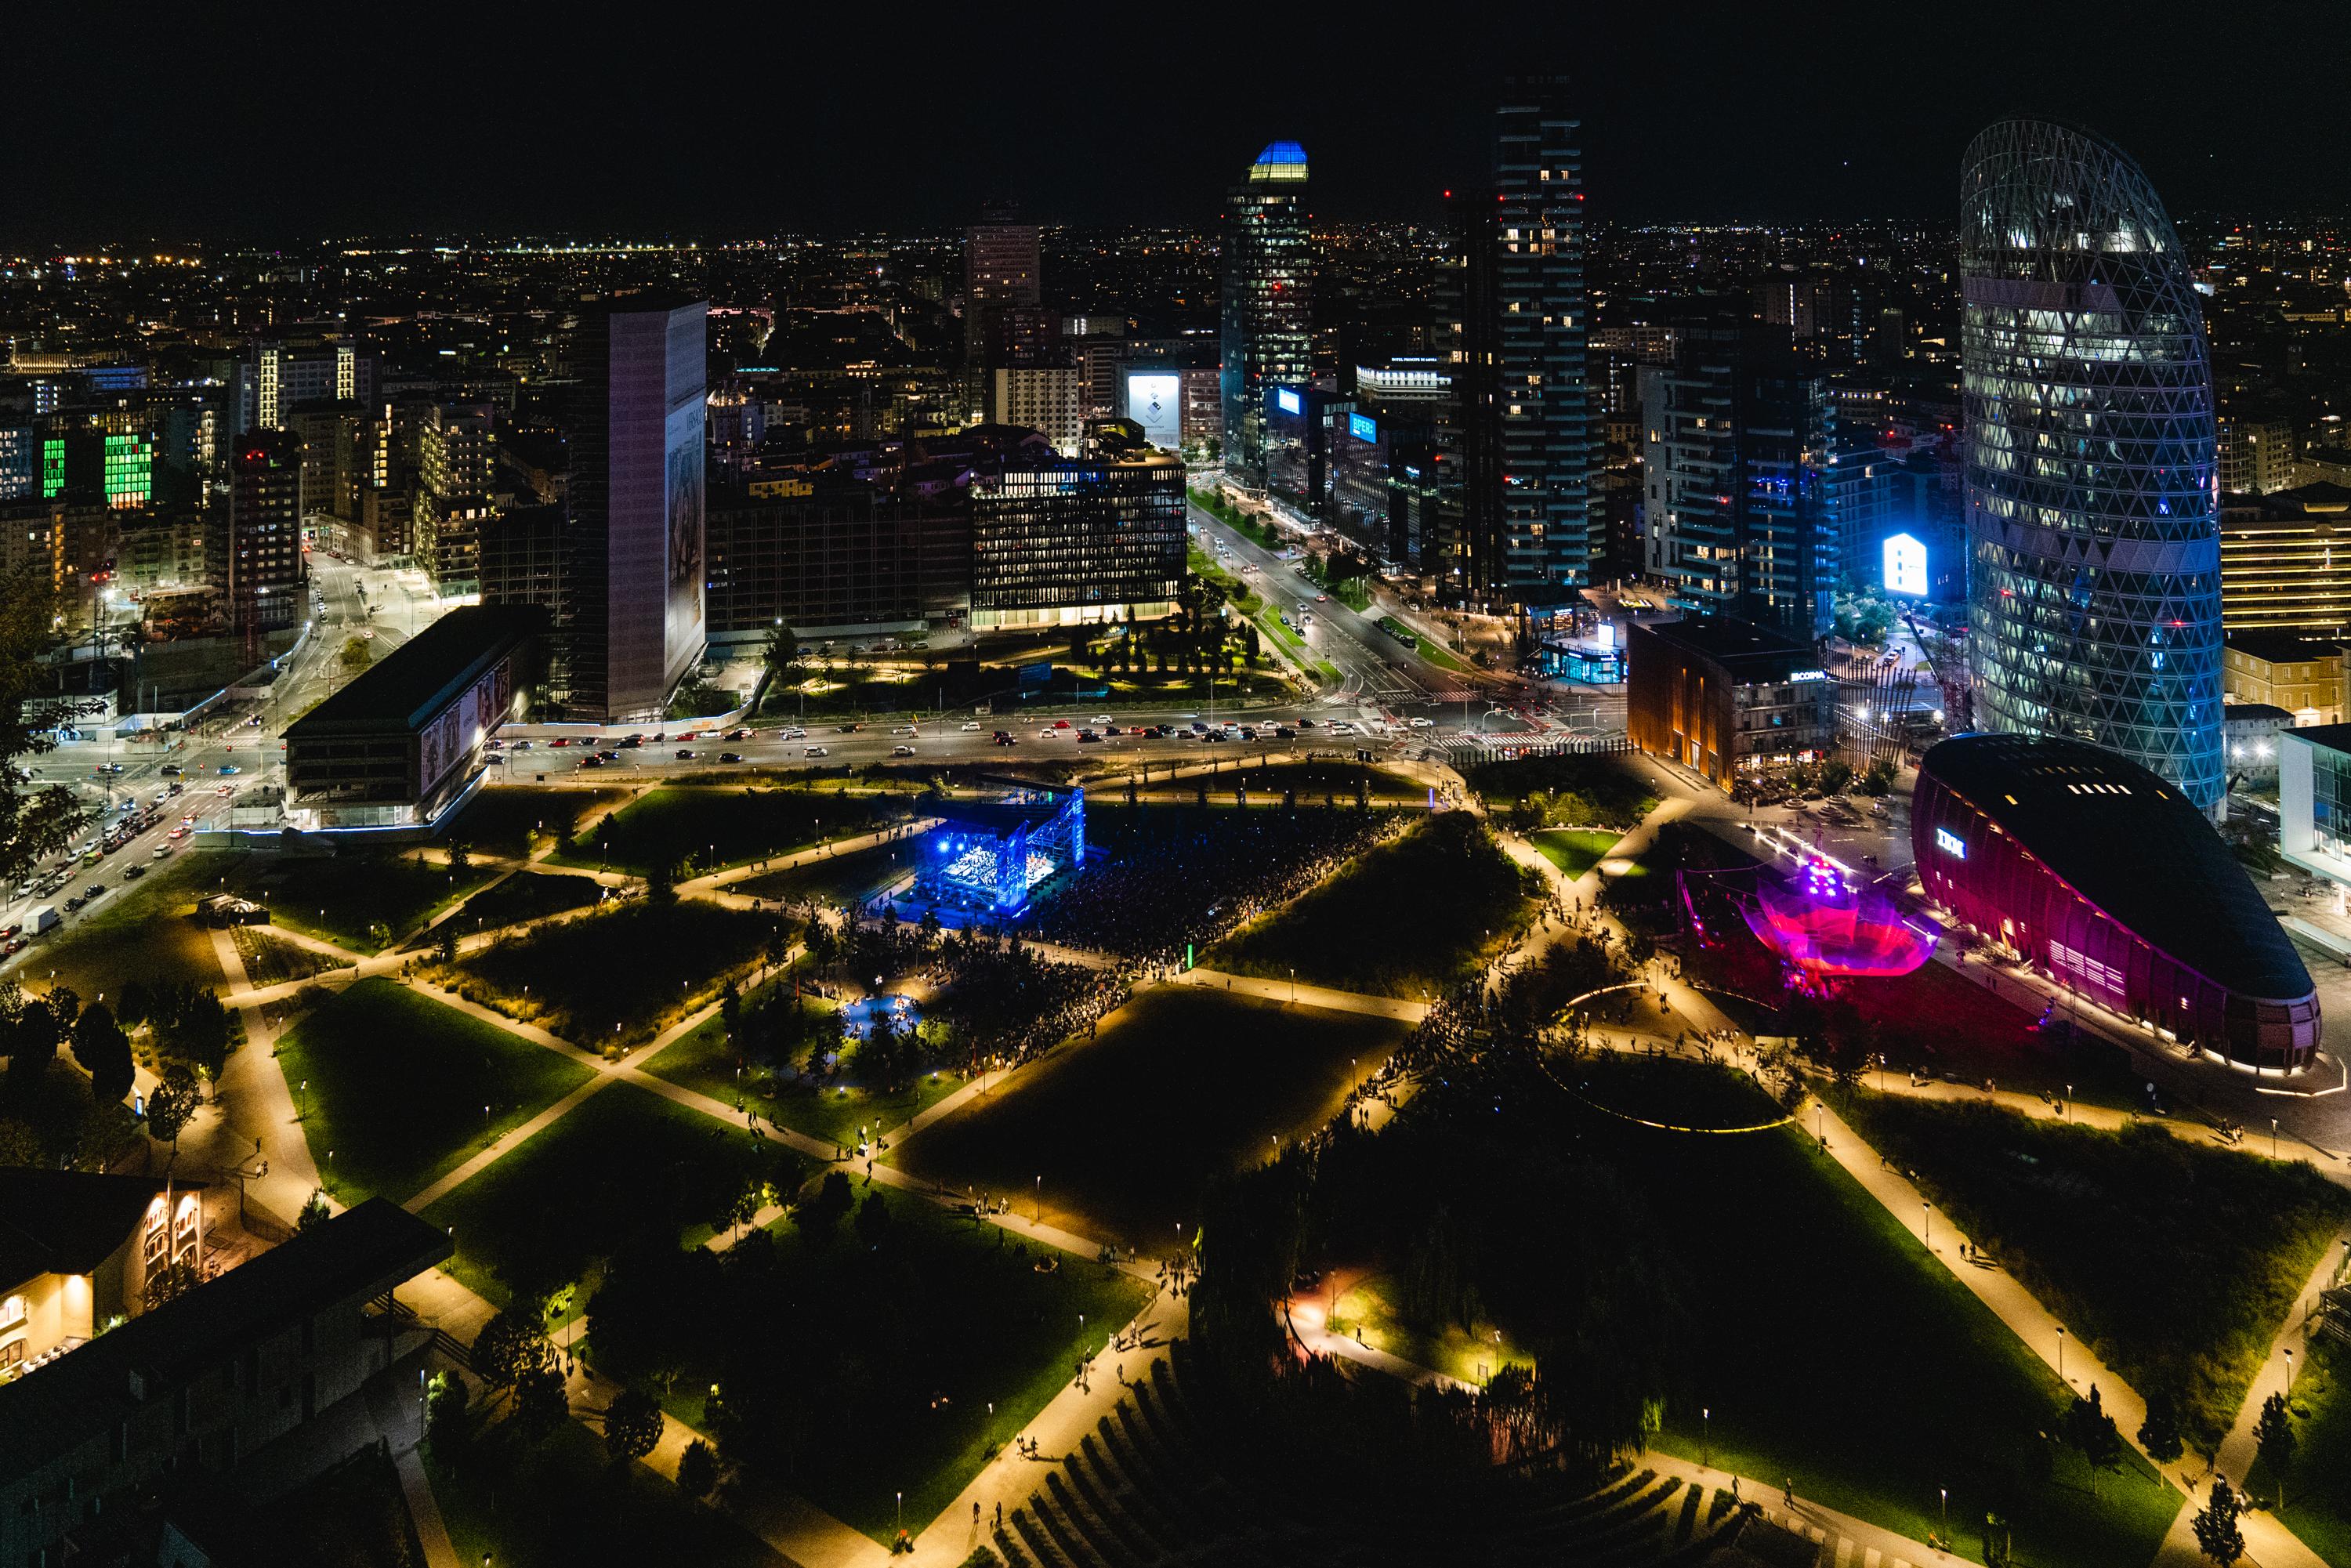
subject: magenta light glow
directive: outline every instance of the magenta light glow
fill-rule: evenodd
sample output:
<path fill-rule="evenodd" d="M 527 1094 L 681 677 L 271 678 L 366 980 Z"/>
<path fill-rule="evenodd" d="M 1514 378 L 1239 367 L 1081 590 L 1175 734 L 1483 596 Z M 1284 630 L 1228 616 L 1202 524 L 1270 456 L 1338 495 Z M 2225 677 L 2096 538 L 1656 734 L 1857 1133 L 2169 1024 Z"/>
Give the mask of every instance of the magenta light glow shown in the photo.
<path fill-rule="evenodd" d="M 1892 898 L 1872 887 L 1857 888 L 1834 868 L 1817 859 L 1808 859 L 1795 873 L 1792 883 L 1783 883 L 1767 874 L 1759 879 L 1754 901 L 1740 907 L 1751 933 L 1785 963 L 1813 977 L 1830 976 L 1896 977 L 1916 971 L 1931 955 L 1942 931 L 1935 923 L 1906 912 Z"/>

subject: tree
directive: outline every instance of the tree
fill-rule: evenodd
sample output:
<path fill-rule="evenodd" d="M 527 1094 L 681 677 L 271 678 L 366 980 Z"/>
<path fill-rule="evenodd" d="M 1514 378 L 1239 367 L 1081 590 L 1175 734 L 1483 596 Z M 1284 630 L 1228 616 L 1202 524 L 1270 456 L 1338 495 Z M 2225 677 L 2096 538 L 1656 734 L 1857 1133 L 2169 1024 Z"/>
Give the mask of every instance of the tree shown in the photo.
<path fill-rule="evenodd" d="M 2246 1544 L 2238 1521 L 2242 1507 L 2226 1477 L 2216 1472 L 2211 1479 L 2209 1504 L 2196 1515 L 2191 1524 L 2199 1545 L 2205 1556 L 2222 1568 L 2231 1568 L 2243 1555 Z"/>
<path fill-rule="evenodd" d="M 552 1434 L 570 1415 L 563 1376 L 552 1365 L 544 1364 L 523 1373 L 514 1385 L 510 1420 L 528 1440 L 537 1442 Z"/>
<path fill-rule="evenodd" d="M 363 638 L 352 636 L 346 639 L 340 653 L 340 662 L 346 671 L 356 672 L 366 668 L 372 659 L 369 643 Z"/>
<path fill-rule="evenodd" d="M 829 1240 L 839 1221 L 852 1207 L 853 1197 L 849 1178 L 844 1172 L 835 1169 L 828 1174 L 813 1196 L 801 1201 L 796 1207 L 796 1217 L 802 1230 L 812 1241 Z"/>
<path fill-rule="evenodd" d="M 657 862 L 647 873 L 648 897 L 653 904 L 667 904 L 675 903 L 676 868 L 669 860 L 664 859 Z"/>
<path fill-rule="evenodd" d="M 471 863 L 469 844 L 461 840 L 451 841 L 448 850 L 448 862 L 453 870 L 463 871 L 469 869 Z"/>
<path fill-rule="evenodd" d="M 707 1444 L 699 1438 L 689 1443 L 682 1453 L 676 1480 L 677 1489 L 689 1500 L 699 1500 L 709 1496 L 718 1482 L 716 1458 Z"/>
<path fill-rule="evenodd" d="M 2296 1447 L 2296 1435 L 2292 1425 L 2290 1408 L 2283 1393 L 2273 1393 L 2265 1399 L 2254 1430 L 2258 1456 L 2271 1473 L 2276 1488 L 2278 1510 L 2285 1506 L 2284 1485 Z"/>
<path fill-rule="evenodd" d="M 331 1218 L 331 1211 L 322 1189 L 314 1189 L 298 1215 L 296 1224 L 297 1231 L 306 1231 Z"/>
<path fill-rule="evenodd" d="M 458 935 L 455 919 L 444 919 L 435 926 L 434 934 L 434 951 L 438 961 L 444 965 L 455 965 L 458 956 Z"/>
<path fill-rule="evenodd" d="M 2096 1496 L 2098 1473 L 2119 1461 L 2124 1445 L 2112 1416 L 2104 1410 L 2100 1392 L 2094 1384 L 2086 1398 L 2076 1397 L 2066 1411 L 2062 1429 L 2064 1439 L 2082 1453 L 2090 1469 L 2093 1496 Z"/>
<path fill-rule="evenodd" d="M 0 886 L 26 882 L 40 861 L 72 843 L 89 817 L 68 784 L 37 785 L 23 760 L 53 750 L 57 730 L 95 706 L 50 695 L 49 672 L 42 661 L 59 641 L 54 623 L 55 591 L 46 560 L 29 559 L 0 574 Z"/>
<path fill-rule="evenodd" d="M 432 1445 L 434 1458 L 445 1463 L 454 1463 L 469 1445 L 472 1436 L 468 1386 L 461 1374 L 453 1370 L 434 1375 L 428 1389 L 426 1437 Z"/>
<path fill-rule="evenodd" d="M 2146 1418 L 2137 1433 L 2138 1442 L 2158 1463 L 2169 1463 L 2181 1457 L 2185 1448 L 2175 1404 L 2168 1395 L 2158 1393 L 2148 1396 Z"/>
<path fill-rule="evenodd" d="M 183 1063 L 172 1062 L 145 1103 L 149 1134 L 170 1143 L 176 1155 L 178 1141 L 199 1103 L 199 1092 L 193 1075 Z"/>
<path fill-rule="evenodd" d="M 664 1430 L 664 1417 L 659 1405 L 651 1396 L 633 1389 L 625 1389 L 616 1396 L 604 1413 L 604 1437 L 607 1448 L 616 1462 L 624 1463 L 644 1458 L 657 1446 Z"/>
<path fill-rule="evenodd" d="M 545 1368 L 551 1354 L 539 1326 L 540 1313 L 536 1302 L 518 1302 L 493 1317 L 479 1333 L 470 1353 L 473 1368 L 492 1389 L 517 1389 L 525 1376 Z"/>

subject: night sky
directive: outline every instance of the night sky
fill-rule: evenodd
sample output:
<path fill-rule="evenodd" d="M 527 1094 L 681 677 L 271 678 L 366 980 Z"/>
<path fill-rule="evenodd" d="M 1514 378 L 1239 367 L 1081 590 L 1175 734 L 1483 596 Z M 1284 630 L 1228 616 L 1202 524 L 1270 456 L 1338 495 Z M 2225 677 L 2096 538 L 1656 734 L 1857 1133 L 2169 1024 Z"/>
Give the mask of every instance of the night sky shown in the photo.
<path fill-rule="evenodd" d="M 1337 220 L 1429 217 L 1442 188 L 1480 173 L 1482 112 L 1502 69 L 1560 71 L 1587 93 L 1587 171 L 1594 215 L 1620 220 L 1949 216 L 1959 153 L 1971 131 L 2005 111 L 2052 114 L 2102 129 L 2140 157 L 2175 212 L 2341 211 L 2351 157 L 2341 73 L 2351 57 L 2351 5 L 2106 4 L 1625 5 L 1226 5 L 1189 3 L 984 7 L 869 5 L 428 5 L 379 2 L 289 6 L 31 5 L 11 19 L 7 156 L 0 163 L 0 244 L 34 249 L 146 237 L 279 242 L 350 234 L 608 232 L 700 236 L 956 224 L 987 194 L 1008 195 L 1042 221 L 1201 223 L 1259 146 L 1280 135 L 1303 141 L 1313 162 L 1316 214 Z"/>

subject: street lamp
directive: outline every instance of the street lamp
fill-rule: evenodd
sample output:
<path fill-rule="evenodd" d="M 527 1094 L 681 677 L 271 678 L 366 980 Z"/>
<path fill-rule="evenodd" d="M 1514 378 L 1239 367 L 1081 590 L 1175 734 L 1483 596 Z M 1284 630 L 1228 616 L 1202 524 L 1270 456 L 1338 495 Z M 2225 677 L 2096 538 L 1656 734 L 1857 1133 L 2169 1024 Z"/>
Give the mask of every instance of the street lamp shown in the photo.
<path fill-rule="evenodd" d="M 1710 1468 L 1710 1407 L 1702 1407 L 1702 1468 Z"/>
<path fill-rule="evenodd" d="M 1949 1541 L 1948 1511 L 1948 1488 L 1938 1488 L 1941 1500 L 1941 1533 L 1945 1541 Z"/>
<path fill-rule="evenodd" d="M 1922 1239 L 1931 1251 L 1931 1204 L 1922 1200 Z"/>
<path fill-rule="evenodd" d="M 2065 1336 L 2065 1330 L 2061 1324 L 2056 1331 L 2058 1354 L 2057 1361 L 2057 1369 L 2063 1381 L 2064 1377 L 2064 1350 Z"/>
<path fill-rule="evenodd" d="M 2286 1396 L 2290 1404 L 2292 1398 L 2294 1381 L 2294 1350 L 2289 1346 L 2283 1350 L 2285 1358 L 2287 1377 Z"/>
<path fill-rule="evenodd" d="M 1041 1173 L 1036 1178 L 1036 1221 L 1041 1227 Z"/>

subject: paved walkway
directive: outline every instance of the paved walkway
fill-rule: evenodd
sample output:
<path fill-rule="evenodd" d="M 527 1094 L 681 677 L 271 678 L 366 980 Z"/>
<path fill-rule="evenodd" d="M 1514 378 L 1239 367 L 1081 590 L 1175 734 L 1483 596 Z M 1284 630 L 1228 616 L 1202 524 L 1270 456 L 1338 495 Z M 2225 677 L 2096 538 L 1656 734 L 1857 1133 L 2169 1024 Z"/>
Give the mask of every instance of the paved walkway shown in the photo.
<path fill-rule="evenodd" d="M 1211 988 L 1281 1003 L 1385 1018 L 1417 1025 L 1427 1014 L 1432 1005 L 1425 1001 L 1366 995 L 1303 982 L 1231 975 L 1207 967 L 1196 967 L 1170 974 L 1165 983 Z"/>

